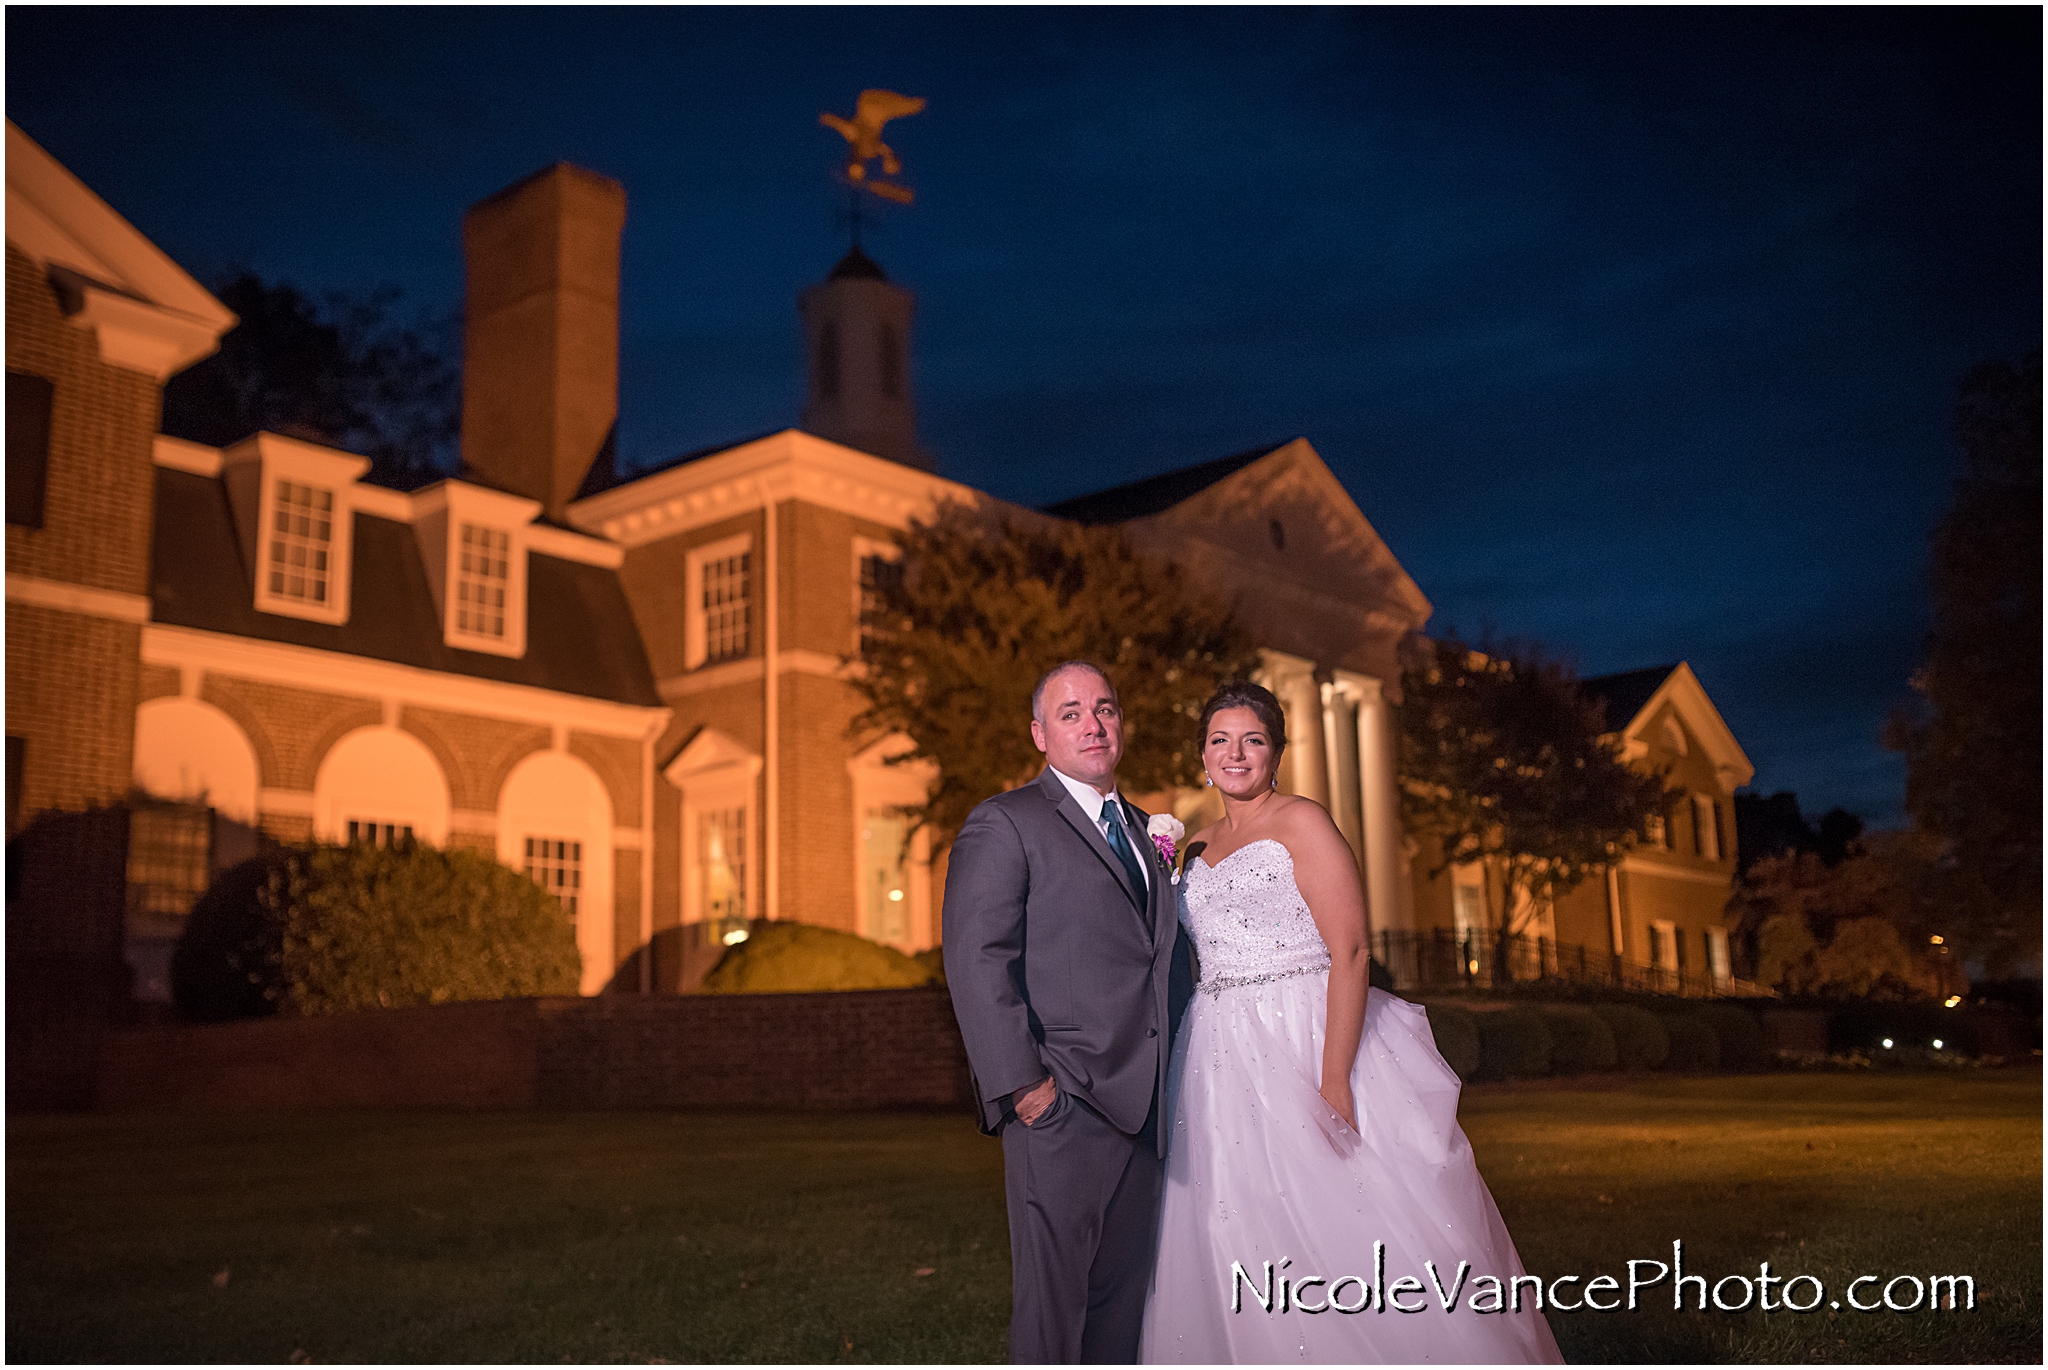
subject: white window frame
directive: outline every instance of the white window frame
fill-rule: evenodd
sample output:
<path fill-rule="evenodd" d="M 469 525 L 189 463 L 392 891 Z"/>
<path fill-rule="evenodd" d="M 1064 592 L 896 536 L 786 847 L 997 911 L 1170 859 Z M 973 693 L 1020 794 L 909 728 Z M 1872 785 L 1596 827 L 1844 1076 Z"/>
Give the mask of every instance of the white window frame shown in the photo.
<path fill-rule="evenodd" d="M 707 921 L 702 897 L 700 835 L 704 813 L 735 808 L 745 811 L 747 844 L 745 879 L 746 908 L 750 921 L 764 916 L 762 902 L 763 873 L 759 784 L 764 759 L 716 729 L 706 727 L 663 770 L 664 777 L 682 793 L 679 852 L 682 923 L 689 925 Z"/>
<path fill-rule="evenodd" d="M 222 461 L 232 503 L 236 504 L 253 581 L 253 607 L 261 612 L 327 624 L 347 623 L 350 611 L 354 530 L 354 486 L 370 466 L 369 459 L 269 433 L 259 433 L 224 451 Z M 270 593 L 268 572 L 280 484 L 284 482 L 327 493 L 332 497 L 328 551 L 328 596 L 323 603 Z"/>
<path fill-rule="evenodd" d="M 528 618 L 529 527 L 542 508 L 537 501 L 457 480 L 445 480 L 414 495 L 414 531 L 440 615 L 444 643 L 453 648 L 515 658 L 526 654 Z M 461 538 L 463 525 L 472 525 L 506 535 L 506 622 L 503 636 L 464 630 L 460 625 Z"/>
<path fill-rule="evenodd" d="M 522 832 L 519 836 L 522 851 L 521 870 L 551 896 L 564 903 L 564 911 L 572 926 L 586 913 L 587 893 L 582 877 L 585 867 L 584 838 Z M 559 880 L 551 882 L 548 876 L 573 871 L 576 877 L 573 886 Z M 574 855 L 555 853 L 552 848 L 574 847 Z M 533 851 L 534 844 L 540 844 L 542 851 L 537 858 Z"/>
<path fill-rule="evenodd" d="M 1678 968 L 1677 924 L 1671 919 L 1652 919 L 1647 925 L 1652 935 L 1648 938 L 1650 958 L 1649 964 L 1658 969 L 1676 974 Z M 1655 934 L 1662 933 L 1661 939 Z"/>
<path fill-rule="evenodd" d="M 1670 850 L 1670 844 L 1667 818 L 1662 814 L 1652 814 L 1646 821 L 1646 844 L 1660 850 Z"/>
<path fill-rule="evenodd" d="M 846 762 L 853 795 L 851 835 L 856 887 L 855 898 L 859 935 L 875 941 L 881 918 L 869 905 L 865 868 L 866 841 L 863 835 L 869 813 L 924 803 L 937 779 L 937 768 L 929 762 L 892 766 L 887 761 L 916 745 L 905 735 L 892 733 L 863 748 Z M 939 945 L 941 931 L 934 916 L 929 831 L 921 830 L 913 834 L 905 862 L 907 904 L 904 940 L 889 944 L 909 954 Z"/>
<path fill-rule="evenodd" d="M 754 540 L 751 533 L 741 533 L 690 549 L 687 554 L 685 577 L 685 661 L 686 669 L 697 669 L 707 664 L 705 609 L 703 605 L 704 569 L 707 563 L 754 552 Z M 742 655 L 721 660 L 718 664 L 744 660 L 755 654 L 761 618 L 759 612 L 762 567 L 750 561 L 748 577 L 748 648 Z"/>
<path fill-rule="evenodd" d="M 863 562 L 870 557 L 877 557 L 897 565 L 901 564 L 903 555 L 901 547 L 895 543 L 856 535 L 852 543 L 851 573 L 852 577 L 851 605 L 852 609 L 852 640 L 851 649 L 856 659 L 860 659 L 862 654 L 862 616 L 863 612 L 862 577 Z"/>
<path fill-rule="evenodd" d="M 1691 797 L 1696 854 L 1703 859 L 1715 861 L 1721 860 L 1717 804 L 1711 796 L 1698 792 L 1692 792 Z"/>
<path fill-rule="evenodd" d="M 1712 983 L 1723 986 L 1732 980 L 1728 934 L 1725 926 L 1708 926 L 1704 929 L 1706 949 L 1707 970 Z"/>

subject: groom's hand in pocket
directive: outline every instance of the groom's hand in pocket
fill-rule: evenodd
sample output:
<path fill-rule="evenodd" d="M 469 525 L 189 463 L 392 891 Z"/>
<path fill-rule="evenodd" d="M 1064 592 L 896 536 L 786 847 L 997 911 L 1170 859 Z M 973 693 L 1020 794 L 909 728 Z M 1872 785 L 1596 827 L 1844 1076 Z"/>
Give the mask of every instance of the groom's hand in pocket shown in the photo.
<path fill-rule="evenodd" d="M 1013 1092 L 1013 1106 L 1019 1121 L 1028 1127 L 1033 1125 L 1054 1102 L 1056 1095 L 1056 1087 L 1053 1077 L 1049 1075 L 1046 1079 L 1037 1085 Z"/>

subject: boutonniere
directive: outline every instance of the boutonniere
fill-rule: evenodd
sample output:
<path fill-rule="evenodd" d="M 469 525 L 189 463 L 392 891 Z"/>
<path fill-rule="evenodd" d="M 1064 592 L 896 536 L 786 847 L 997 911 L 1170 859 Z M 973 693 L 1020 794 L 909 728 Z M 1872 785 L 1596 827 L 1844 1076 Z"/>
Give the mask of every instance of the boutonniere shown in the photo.
<path fill-rule="evenodd" d="M 1153 815 L 1148 821 L 1147 834 L 1159 852 L 1171 874 L 1170 883 L 1178 884 L 1181 876 L 1175 867 L 1177 844 L 1184 838 L 1185 830 L 1182 822 L 1170 814 L 1162 813 Z"/>

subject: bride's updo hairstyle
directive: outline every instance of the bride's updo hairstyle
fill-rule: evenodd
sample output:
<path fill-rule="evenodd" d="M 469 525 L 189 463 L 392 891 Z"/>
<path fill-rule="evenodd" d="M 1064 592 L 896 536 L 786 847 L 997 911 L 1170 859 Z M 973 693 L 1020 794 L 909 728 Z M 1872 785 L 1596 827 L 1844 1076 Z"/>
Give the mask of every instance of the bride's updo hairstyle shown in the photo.
<path fill-rule="evenodd" d="M 1205 750 L 1207 738 L 1214 716 L 1225 708 L 1248 708 L 1258 717 L 1272 744 L 1275 763 L 1284 752 L 1287 742 L 1284 712 L 1276 696 L 1266 688 L 1250 681 L 1239 680 L 1223 683 L 1204 706 L 1200 716 L 1198 747 Z"/>

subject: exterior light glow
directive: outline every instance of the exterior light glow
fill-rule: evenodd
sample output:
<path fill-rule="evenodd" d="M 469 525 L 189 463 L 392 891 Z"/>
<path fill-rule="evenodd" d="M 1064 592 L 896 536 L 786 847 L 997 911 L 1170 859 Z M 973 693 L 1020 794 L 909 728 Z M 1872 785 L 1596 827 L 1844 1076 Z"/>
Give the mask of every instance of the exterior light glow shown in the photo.
<path fill-rule="evenodd" d="M 1932 1043 L 1934 1049 L 1939 1050 L 1943 1048 L 1943 1043 L 1942 1039 L 1934 1039 Z"/>
<path fill-rule="evenodd" d="M 1951 995 L 1945 1001 L 1944 1006 L 1948 1008 L 1953 1008 L 1959 1006 L 1962 1002 L 1962 997 L 1959 995 Z"/>
<path fill-rule="evenodd" d="M 1933 945 L 1943 945 L 1944 939 L 1938 935 L 1930 936 L 1930 943 Z"/>
<path fill-rule="evenodd" d="M 1882 1040 L 1882 1045 L 1884 1049 L 1892 1049 L 1894 1044 L 1892 1039 L 1888 1037 Z"/>
<path fill-rule="evenodd" d="M 890 890 L 887 897 L 890 902 L 901 902 L 904 897 L 904 892 L 900 888 Z"/>
<path fill-rule="evenodd" d="M 736 945 L 748 940 L 749 934 L 748 929 L 740 928 L 727 932 L 723 938 L 723 944 L 729 946 Z"/>

